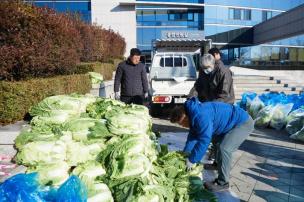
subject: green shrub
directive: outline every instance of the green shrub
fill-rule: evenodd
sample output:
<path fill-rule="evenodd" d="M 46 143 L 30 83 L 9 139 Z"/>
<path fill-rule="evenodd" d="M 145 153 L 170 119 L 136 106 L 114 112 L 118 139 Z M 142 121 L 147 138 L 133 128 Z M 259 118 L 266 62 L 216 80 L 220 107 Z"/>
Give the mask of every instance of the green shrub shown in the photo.
<path fill-rule="evenodd" d="M 80 61 L 81 51 L 83 47 L 79 31 L 75 28 L 73 20 L 65 15 L 46 8 L 40 8 L 15 0 L 4 0 L 0 5 L 0 74 L 1 80 L 8 80 L 12 81 L 25 80 L 32 78 L 43 77 L 47 77 L 57 75 L 73 74 L 77 63 Z"/>
<path fill-rule="evenodd" d="M 32 80 L 14 82 L 0 81 L 0 124 L 7 124 L 12 123 L 19 120 L 22 120 L 27 113 L 30 107 L 36 104 L 45 98 L 49 96 L 62 94 L 79 93 L 83 94 L 88 93 L 91 88 L 91 82 L 89 78 L 88 74 L 80 74 L 76 75 L 59 76 L 50 78 L 40 79 L 30 79 Z"/>
<path fill-rule="evenodd" d="M 94 63 L 80 63 L 78 64 L 77 64 L 75 73 L 78 74 L 83 74 L 94 71 Z"/>
<path fill-rule="evenodd" d="M 86 24 L 73 15 L 66 15 L 47 8 L 40 8 L 20 0 L 2 0 L 0 6 L 0 80 L 17 81 L 41 77 L 50 77 L 58 75 L 66 75 L 78 73 L 83 73 L 87 71 L 76 65 L 81 61 L 86 62 L 92 62 L 96 61 L 103 62 L 122 57 L 126 46 L 124 38 L 112 30 L 107 30 L 98 26 Z"/>

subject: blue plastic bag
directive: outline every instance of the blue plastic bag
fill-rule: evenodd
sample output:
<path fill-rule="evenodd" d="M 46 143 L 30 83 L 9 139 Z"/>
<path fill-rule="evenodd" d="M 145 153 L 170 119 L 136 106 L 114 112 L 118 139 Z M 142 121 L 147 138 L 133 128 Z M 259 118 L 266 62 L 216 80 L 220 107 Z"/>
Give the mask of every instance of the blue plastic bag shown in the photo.
<path fill-rule="evenodd" d="M 86 202 L 87 200 L 87 191 L 85 186 L 77 176 L 73 175 L 65 182 L 65 183 L 61 185 L 57 192 L 56 201 L 57 202 Z"/>
<path fill-rule="evenodd" d="M 242 94 L 242 98 L 239 106 L 243 109 L 246 110 L 247 101 L 249 100 L 253 100 L 257 95 L 256 93 L 252 92 L 246 92 Z"/>
<path fill-rule="evenodd" d="M 39 185 L 38 180 L 38 173 L 31 173 L 29 174 L 20 174 L 13 176 L 5 181 L 0 186 L 0 202 L 62 202 L 83 202 L 87 201 L 87 191 L 85 186 L 80 180 L 77 176 L 71 176 L 65 183 L 60 186 L 58 190 L 49 186 L 45 186 Z"/>
<path fill-rule="evenodd" d="M 41 187 L 38 182 L 38 177 L 37 173 L 33 173 L 29 174 L 19 174 L 12 177 L 8 179 L 0 185 L 0 201 L 4 201 L 25 202 L 32 202 L 36 201 L 41 202 L 52 200 L 54 199 L 54 190 L 53 190 L 48 187 Z"/>

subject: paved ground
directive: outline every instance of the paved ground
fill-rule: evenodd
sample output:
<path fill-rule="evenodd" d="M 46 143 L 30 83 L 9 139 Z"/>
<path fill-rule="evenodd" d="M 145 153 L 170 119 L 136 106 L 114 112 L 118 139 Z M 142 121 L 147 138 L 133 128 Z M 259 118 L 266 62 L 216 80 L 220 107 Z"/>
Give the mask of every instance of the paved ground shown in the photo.
<path fill-rule="evenodd" d="M 243 201 L 258 202 L 262 201 L 279 202 L 287 202 L 304 201 L 304 144 L 290 139 L 285 131 L 278 131 L 271 129 L 256 130 L 256 129 L 234 155 L 233 165 L 231 173 L 231 191 L 235 193 Z M 186 130 L 164 120 L 154 119 L 154 130 L 164 132 L 177 132 L 176 139 L 178 143 L 175 147 L 182 147 L 181 143 L 183 141 L 181 135 L 185 135 Z"/>
<path fill-rule="evenodd" d="M 304 144 L 290 140 L 284 131 L 276 131 L 272 129 L 265 129 L 261 130 L 255 130 L 236 153 L 234 155 L 233 167 L 231 173 L 231 190 L 236 193 L 241 200 L 246 201 L 258 202 L 263 201 L 279 202 L 288 201 L 292 202 L 299 201 L 304 201 Z M 0 157 L 7 156 L 12 157 L 15 153 L 13 146 L 13 141 L 26 122 L 18 122 L 16 124 L 4 127 L 0 127 Z M 162 119 L 153 119 L 153 130 L 161 132 L 178 132 L 176 138 L 178 140 L 181 134 L 185 135 L 187 130 L 170 123 L 166 120 Z M 16 173 L 24 171 L 24 167 L 19 166 L 16 168 L 6 168 L 0 167 L 0 181 L 11 175 L 4 175 L 8 173 L 12 175 Z M 2 160 L 0 165 L 13 165 L 7 160 Z"/>

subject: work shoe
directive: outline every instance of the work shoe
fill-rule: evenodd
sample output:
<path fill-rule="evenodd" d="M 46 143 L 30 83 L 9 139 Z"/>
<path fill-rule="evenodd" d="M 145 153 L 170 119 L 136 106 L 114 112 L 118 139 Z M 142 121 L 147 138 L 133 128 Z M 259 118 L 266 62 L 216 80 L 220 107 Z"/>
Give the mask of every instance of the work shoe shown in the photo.
<path fill-rule="evenodd" d="M 204 164 L 204 169 L 207 170 L 217 170 L 217 163 L 213 162 L 215 163 L 209 164 Z"/>
<path fill-rule="evenodd" d="M 214 192 L 220 192 L 224 191 L 229 190 L 229 183 L 224 183 L 226 184 L 222 185 L 218 182 L 218 179 L 216 179 L 212 182 L 206 182 L 204 183 L 204 187 L 208 190 Z"/>

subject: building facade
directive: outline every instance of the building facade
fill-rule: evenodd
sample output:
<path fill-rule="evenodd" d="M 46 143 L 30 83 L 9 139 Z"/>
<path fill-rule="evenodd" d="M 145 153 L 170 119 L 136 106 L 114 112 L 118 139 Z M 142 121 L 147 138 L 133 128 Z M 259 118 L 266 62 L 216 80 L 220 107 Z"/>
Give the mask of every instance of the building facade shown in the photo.
<path fill-rule="evenodd" d="M 126 56 L 128 55 L 128 50 L 133 47 L 138 47 L 149 57 L 155 40 L 162 39 L 164 32 L 181 33 L 188 32 L 202 33 L 206 39 L 211 39 L 213 47 L 219 47 L 222 51 L 222 58 L 226 64 L 233 64 L 242 66 L 262 68 L 289 68 L 300 67 L 304 70 L 304 35 L 295 36 L 291 38 L 280 40 L 258 45 L 253 45 L 252 42 L 253 33 L 250 28 L 260 23 L 298 6 L 304 4 L 304 0 L 204 0 L 99 0 L 94 0 L 86 1 L 80 0 L 68 1 L 53 0 L 45 1 L 42 0 L 38 1 L 34 1 L 37 6 L 48 6 L 61 12 L 74 11 L 78 12 L 83 15 L 83 19 L 90 22 L 118 32 L 125 38 L 127 43 Z"/>
<path fill-rule="evenodd" d="M 47 7 L 55 10 L 59 12 L 68 13 L 76 13 L 86 22 L 91 23 L 92 19 L 91 18 L 91 0 L 25 0 L 25 2 L 33 3 L 37 6 L 43 7 Z"/>
<path fill-rule="evenodd" d="M 297 0 L 293 1 L 287 0 L 226 0 L 170 0 L 164 1 L 152 0 L 160 3 L 148 6 L 140 5 L 136 7 L 137 33 L 137 47 L 148 53 L 152 48 L 151 40 L 160 39 L 162 31 L 167 30 L 175 31 L 188 30 L 200 30 L 204 32 L 205 38 L 212 39 L 212 45 L 221 49 L 222 53 L 222 58 L 226 64 L 233 64 L 242 66 L 280 69 L 298 66 L 304 67 L 304 35 L 297 36 L 290 38 L 259 45 L 252 46 L 252 32 L 244 33 L 254 26 L 262 22 L 270 19 L 280 14 L 304 3 L 304 0 Z M 174 2 L 175 4 L 164 4 L 164 2 Z M 153 2 L 148 0 L 142 0 L 142 2 Z"/>

